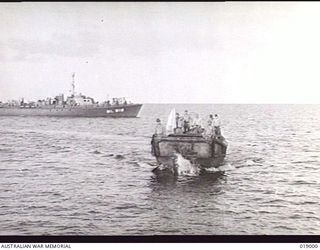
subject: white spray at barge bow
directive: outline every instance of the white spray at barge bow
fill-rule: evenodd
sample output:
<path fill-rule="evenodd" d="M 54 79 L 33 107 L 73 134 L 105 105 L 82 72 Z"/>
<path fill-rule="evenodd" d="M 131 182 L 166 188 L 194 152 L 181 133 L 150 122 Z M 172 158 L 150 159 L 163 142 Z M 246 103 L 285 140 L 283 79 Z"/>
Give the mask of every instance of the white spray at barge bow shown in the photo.
<path fill-rule="evenodd" d="M 193 164 L 188 160 L 184 158 L 181 154 L 175 153 L 176 157 L 177 157 L 175 161 L 178 174 L 179 175 L 188 175 L 192 176 L 197 175 L 200 173 L 200 168 Z"/>

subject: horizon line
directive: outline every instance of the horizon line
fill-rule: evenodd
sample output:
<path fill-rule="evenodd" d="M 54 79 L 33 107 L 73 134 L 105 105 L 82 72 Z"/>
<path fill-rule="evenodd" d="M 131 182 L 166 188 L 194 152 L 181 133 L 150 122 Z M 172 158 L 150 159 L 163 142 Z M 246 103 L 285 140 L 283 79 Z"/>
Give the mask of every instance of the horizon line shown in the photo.
<path fill-rule="evenodd" d="M 164 103 L 160 102 L 158 103 L 144 102 L 146 103 L 141 102 L 141 104 L 158 104 L 175 105 L 197 104 L 200 105 L 258 105 L 256 104 L 263 105 L 320 105 L 320 103 L 192 103 Z"/>

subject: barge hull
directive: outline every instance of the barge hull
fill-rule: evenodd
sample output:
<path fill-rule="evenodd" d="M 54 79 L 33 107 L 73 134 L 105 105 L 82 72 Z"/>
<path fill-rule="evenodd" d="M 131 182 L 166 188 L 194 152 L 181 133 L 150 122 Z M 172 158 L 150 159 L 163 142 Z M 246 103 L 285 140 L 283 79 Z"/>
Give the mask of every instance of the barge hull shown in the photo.
<path fill-rule="evenodd" d="M 172 167 L 175 165 L 176 155 L 177 153 L 180 154 L 194 164 L 198 164 L 200 167 L 204 168 L 217 167 L 223 164 L 226 153 L 227 145 L 223 137 L 217 138 L 204 139 L 203 137 L 195 136 L 182 136 L 184 137 L 172 136 L 173 137 L 167 136 L 169 137 L 154 137 L 152 141 L 152 153 L 156 158 L 158 163 Z"/>

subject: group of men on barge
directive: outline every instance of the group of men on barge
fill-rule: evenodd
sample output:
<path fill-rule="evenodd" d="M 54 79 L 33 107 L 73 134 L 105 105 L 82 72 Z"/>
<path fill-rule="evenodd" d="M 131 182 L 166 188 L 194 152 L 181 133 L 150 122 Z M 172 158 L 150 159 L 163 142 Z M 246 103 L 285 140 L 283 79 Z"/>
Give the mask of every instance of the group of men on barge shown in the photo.
<path fill-rule="evenodd" d="M 174 130 L 174 134 L 200 134 L 207 137 L 217 136 L 221 136 L 221 127 L 220 129 L 221 123 L 218 114 L 212 115 L 211 113 L 206 121 L 202 120 L 197 112 L 193 116 L 189 114 L 188 110 L 185 110 L 183 116 L 176 112 L 175 118 L 176 122 Z M 162 124 L 159 118 L 156 120 L 157 124 L 155 130 L 155 135 L 163 136 L 167 134 L 167 132 L 165 128 Z"/>

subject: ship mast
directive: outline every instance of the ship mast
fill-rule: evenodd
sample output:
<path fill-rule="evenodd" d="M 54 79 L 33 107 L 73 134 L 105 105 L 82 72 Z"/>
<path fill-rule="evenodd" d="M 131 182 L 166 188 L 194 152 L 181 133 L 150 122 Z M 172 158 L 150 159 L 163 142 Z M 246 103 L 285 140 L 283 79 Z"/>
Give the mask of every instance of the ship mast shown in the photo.
<path fill-rule="evenodd" d="M 75 95 L 75 73 L 73 73 L 72 76 L 72 97 L 76 96 Z"/>

